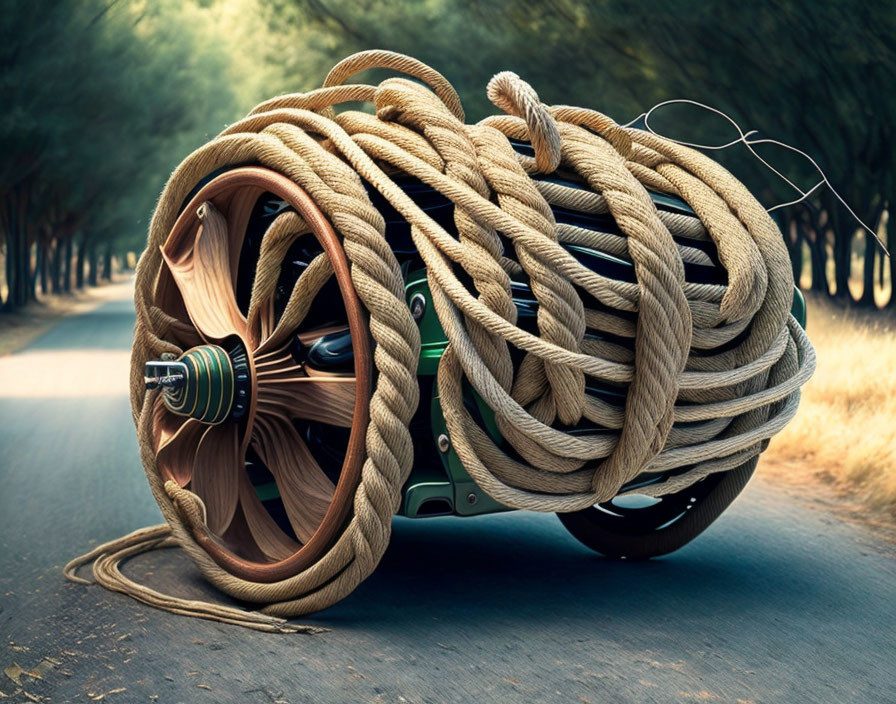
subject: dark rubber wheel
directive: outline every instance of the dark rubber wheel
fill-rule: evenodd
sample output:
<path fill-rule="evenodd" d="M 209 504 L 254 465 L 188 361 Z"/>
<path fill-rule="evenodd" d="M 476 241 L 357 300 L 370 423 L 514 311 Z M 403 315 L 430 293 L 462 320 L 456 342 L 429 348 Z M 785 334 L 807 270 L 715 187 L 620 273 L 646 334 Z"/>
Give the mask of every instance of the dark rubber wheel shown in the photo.
<path fill-rule="evenodd" d="M 712 524 L 740 493 L 755 471 L 758 457 L 733 470 L 711 475 L 683 491 L 651 501 L 649 505 L 638 506 L 636 501 L 618 499 L 577 512 L 557 514 L 560 520 L 573 536 L 586 546 L 608 557 L 620 559 L 643 560 L 673 552 L 690 542 Z"/>

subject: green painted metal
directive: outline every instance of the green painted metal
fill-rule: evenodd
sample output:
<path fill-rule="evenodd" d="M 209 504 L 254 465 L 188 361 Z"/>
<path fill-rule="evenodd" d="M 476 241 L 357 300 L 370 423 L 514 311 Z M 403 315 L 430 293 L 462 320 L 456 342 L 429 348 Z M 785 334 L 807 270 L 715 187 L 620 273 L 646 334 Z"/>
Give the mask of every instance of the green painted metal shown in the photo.
<path fill-rule="evenodd" d="M 413 297 L 418 293 L 423 296 L 424 305 L 423 314 L 417 321 L 421 337 L 421 350 L 418 366 L 418 375 L 433 375 L 437 372 L 439 361 L 448 343 L 448 340 L 439 321 L 432 302 L 431 293 L 427 282 L 426 269 L 421 269 L 408 273 L 406 285 L 406 300 L 410 306 Z"/>
<path fill-rule="evenodd" d="M 439 450 L 441 466 L 427 465 L 415 466 L 403 490 L 403 499 L 398 515 L 414 518 L 442 515 L 470 516 L 493 513 L 510 509 L 494 500 L 482 491 L 466 471 L 449 440 L 447 447 L 440 447 L 439 437 L 449 437 L 437 391 L 435 389 L 430 401 L 430 413 L 432 441 Z M 493 414 L 475 392 L 468 388 L 465 392 L 465 401 L 485 410 L 494 425 Z M 495 441 L 501 441 L 498 434 Z"/>
<path fill-rule="evenodd" d="M 464 516 L 471 516 L 511 510 L 484 493 L 467 472 L 451 444 L 437 390 L 435 386 L 431 401 L 431 425 L 433 440 L 438 447 L 439 437 L 443 435 L 449 438 L 448 451 L 440 452 L 443 468 L 452 487 L 452 495 L 455 515 Z M 486 410 L 493 423 L 493 413 L 471 388 L 467 387 L 464 392 L 466 404 L 472 403 Z M 496 439 L 500 443 L 500 435 Z"/>
<path fill-rule="evenodd" d="M 403 489 L 403 498 L 398 514 L 404 516 L 414 518 L 444 515 L 454 515 L 454 505 L 455 499 L 454 486 L 442 467 L 424 464 L 413 468 L 410 476 Z"/>
<path fill-rule="evenodd" d="M 228 417 L 232 406 L 234 394 L 234 370 L 230 359 L 225 350 L 215 345 L 201 345 L 185 352 L 177 361 L 184 365 L 186 378 L 179 387 L 164 390 L 163 401 L 172 413 L 197 419 L 204 423 L 213 424 L 220 423 Z"/>
<path fill-rule="evenodd" d="M 461 516 L 470 516 L 510 510 L 483 492 L 464 468 L 450 443 L 446 452 L 440 452 L 442 467 L 415 466 L 404 488 L 403 499 L 399 514 L 409 517 L 419 517 L 450 514 Z M 413 311 L 412 300 L 419 294 L 423 299 L 422 314 L 417 321 L 421 336 L 421 350 L 418 367 L 418 375 L 435 375 L 448 341 L 433 307 L 425 269 L 408 273 L 406 285 L 406 299 Z M 501 438 L 492 411 L 472 389 L 466 389 L 466 400 L 477 408 L 489 433 L 497 443 Z M 435 384 L 431 402 L 431 429 L 433 441 L 437 447 L 440 436 L 448 433 Z"/>

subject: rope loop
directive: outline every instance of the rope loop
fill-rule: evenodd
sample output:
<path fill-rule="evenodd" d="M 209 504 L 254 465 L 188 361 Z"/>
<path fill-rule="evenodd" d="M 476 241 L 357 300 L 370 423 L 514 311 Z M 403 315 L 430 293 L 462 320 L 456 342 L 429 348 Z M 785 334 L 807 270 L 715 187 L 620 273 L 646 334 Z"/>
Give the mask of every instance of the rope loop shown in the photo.
<path fill-rule="evenodd" d="M 459 121 L 464 122 L 465 115 L 460 98 L 453 86 L 443 75 L 417 59 L 398 53 L 386 50 L 367 50 L 350 55 L 336 64 L 327 75 L 322 85 L 324 89 L 341 85 L 350 78 L 366 70 L 373 69 L 387 69 L 414 77 L 427 84 Z M 323 114 L 332 119 L 334 115 L 332 108 L 327 108 Z"/>
<path fill-rule="evenodd" d="M 566 106 L 552 106 L 549 111 L 556 120 L 588 128 L 608 141 L 624 160 L 631 156 L 632 148 L 632 140 L 623 127 L 619 125 L 611 118 L 595 110 L 585 108 Z"/>
<path fill-rule="evenodd" d="M 508 71 L 497 73 L 487 84 L 487 96 L 494 105 L 509 114 L 523 119 L 528 127 L 529 135 L 535 154 L 536 163 L 541 172 L 547 174 L 554 172 L 558 168 L 561 158 L 561 142 L 556 123 L 546 106 L 542 104 L 535 90 L 515 73 Z"/>

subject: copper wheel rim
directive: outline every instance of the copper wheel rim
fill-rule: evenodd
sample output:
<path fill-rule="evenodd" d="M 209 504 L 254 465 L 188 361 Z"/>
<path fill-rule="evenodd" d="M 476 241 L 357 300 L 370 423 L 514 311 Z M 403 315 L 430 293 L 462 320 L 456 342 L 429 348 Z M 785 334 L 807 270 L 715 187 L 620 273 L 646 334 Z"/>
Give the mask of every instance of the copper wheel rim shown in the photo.
<path fill-rule="evenodd" d="M 369 331 L 364 310 L 352 284 L 349 265 L 341 242 L 327 219 L 307 193 L 289 179 L 275 172 L 259 167 L 240 167 L 217 176 L 199 190 L 185 207 L 168 236 L 162 252 L 169 250 L 169 254 L 198 249 L 203 223 L 197 214 L 202 203 L 211 203 L 227 222 L 230 245 L 243 237 L 254 205 L 263 194 L 271 194 L 284 201 L 301 217 L 329 260 L 341 297 L 354 355 L 354 385 L 354 401 L 349 418 L 344 416 L 340 425 L 351 427 L 343 463 L 325 513 L 311 536 L 289 555 L 274 560 L 258 545 L 254 546 L 261 559 L 239 555 L 233 546 L 233 535 L 248 528 L 249 507 L 244 507 L 242 493 L 223 535 L 195 533 L 193 537 L 218 565 L 234 576 L 252 581 L 273 582 L 289 578 L 315 564 L 337 539 L 348 519 L 366 455 L 365 438 L 368 419 L 372 371 Z M 196 304 L 180 287 L 182 282 L 173 272 L 169 261 L 162 264 L 156 284 L 155 301 L 166 312 L 194 325 L 196 334 L 206 341 L 216 341 L 216 336 L 204 334 L 187 309 Z M 258 403 L 259 375 L 253 354 L 263 341 L 249 342 L 250 332 L 233 334 L 248 348 L 252 392 L 244 430 L 239 438 L 239 460 L 245 465 L 246 450 L 255 438 L 256 423 L 264 424 Z M 160 437 L 168 431 L 168 443 L 190 420 L 173 430 L 172 419 L 157 411 L 153 436 Z M 230 246 L 229 261 L 234 291 L 240 249 Z M 204 435 L 197 442 L 192 462 L 196 463 Z M 161 441 L 156 444 L 157 456 L 166 446 Z M 164 479 L 172 473 L 159 464 Z M 192 439 L 187 437 L 184 452 L 188 453 Z M 249 482 L 240 475 L 240 490 Z M 214 436 L 208 445 L 218 445 Z M 176 480 L 185 486 L 182 475 Z M 278 475 L 278 488 L 283 491 Z"/>

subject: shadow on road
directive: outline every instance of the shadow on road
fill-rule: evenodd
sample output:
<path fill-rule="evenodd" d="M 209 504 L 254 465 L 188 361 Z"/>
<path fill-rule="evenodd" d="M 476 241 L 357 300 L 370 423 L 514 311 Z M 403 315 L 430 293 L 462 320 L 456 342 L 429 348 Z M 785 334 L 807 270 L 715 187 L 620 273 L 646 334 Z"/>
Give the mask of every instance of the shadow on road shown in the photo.
<path fill-rule="evenodd" d="M 694 618 L 715 613 L 753 615 L 762 621 L 777 612 L 805 609 L 858 596 L 848 585 L 831 578 L 818 579 L 819 565 L 803 550 L 765 550 L 761 525 L 746 531 L 719 530 L 699 538 L 696 545 L 664 558 L 645 562 L 612 561 L 581 547 L 553 517 L 518 514 L 477 519 L 396 520 L 391 546 L 373 576 L 345 601 L 319 616 L 324 622 L 355 627 L 383 627 L 400 631 L 412 624 L 434 619 L 449 619 L 454 627 L 523 626 L 566 619 L 583 620 L 598 626 L 609 620 L 624 621 L 637 630 L 669 620 Z"/>

